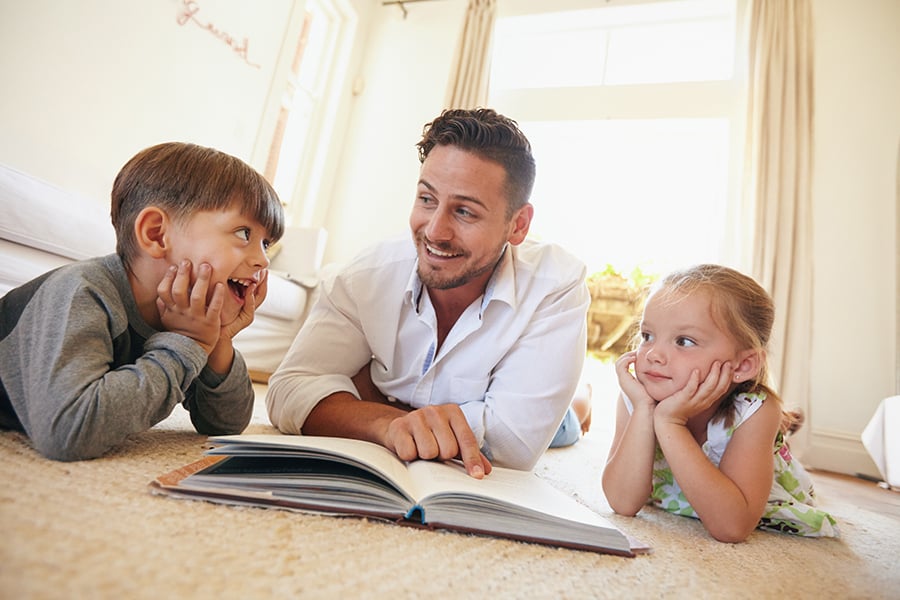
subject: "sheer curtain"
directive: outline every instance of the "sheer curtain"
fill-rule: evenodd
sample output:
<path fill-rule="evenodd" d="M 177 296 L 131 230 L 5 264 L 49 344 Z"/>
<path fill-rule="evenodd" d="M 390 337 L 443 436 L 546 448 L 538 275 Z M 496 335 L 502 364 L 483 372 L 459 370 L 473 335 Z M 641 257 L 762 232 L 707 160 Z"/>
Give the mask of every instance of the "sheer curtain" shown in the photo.
<path fill-rule="evenodd" d="M 496 14 L 496 0 L 470 0 L 468 6 L 462 31 L 451 71 L 445 103 L 445 108 L 476 108 L 485 106 L 488 99 L 489 74 L 491 42 Z"/>
<path fill-rule="evenodd" d="M 810 377 L 812 301 L 811 179 L 813 139 L 813 29 L 810 0 L 752 0 L 749 37 L 748 176 L 746 192 L 756 207 L 753 261 L 753 275 L 774 297 L 776 314 L 769 361 L 773 382 L 788 407 L 799 407 L 807 417 L 807 423 L 792 439 L 792 448 L 799 456 L 810 441 Z"/>

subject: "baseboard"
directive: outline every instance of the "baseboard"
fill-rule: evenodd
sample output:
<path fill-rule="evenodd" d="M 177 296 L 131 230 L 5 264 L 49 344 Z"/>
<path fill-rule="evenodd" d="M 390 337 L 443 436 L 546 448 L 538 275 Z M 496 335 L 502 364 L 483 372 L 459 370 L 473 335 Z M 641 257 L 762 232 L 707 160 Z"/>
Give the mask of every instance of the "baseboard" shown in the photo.
<path fill-rule="evenodd" d="M 845 431 L 816 428 L 811 431 L 810 444 L 803 453 L 802 462 L 807 467 L 852 475 L 860 474 L 880 480 L 881 475 L 864 446 L 859 436 Z"/>

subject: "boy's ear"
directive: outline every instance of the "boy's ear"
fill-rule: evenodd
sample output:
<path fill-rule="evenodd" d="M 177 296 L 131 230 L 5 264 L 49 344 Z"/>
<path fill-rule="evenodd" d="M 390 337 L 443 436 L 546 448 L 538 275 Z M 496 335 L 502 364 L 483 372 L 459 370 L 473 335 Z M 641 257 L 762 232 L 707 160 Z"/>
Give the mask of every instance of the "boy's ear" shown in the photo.
<path fill-rule="evenodd" d="M 759 373 L 765 358 L 765 351 L 761 350 L 747 350 L 740 354 L 739 361 L 735 367 L 734 376 L 736 382 L 742 382 L 754 379 Z"/>
<path fill-rule="evenodd" d="M 150 206 L 145 208 L 138 214 L 134 225 L 135 235 L 138 247 L 153 258 L 164 258 L 169 249 L 168 244 L 167 231 L 171 223 L 166 212 L 157 206 Z"/>

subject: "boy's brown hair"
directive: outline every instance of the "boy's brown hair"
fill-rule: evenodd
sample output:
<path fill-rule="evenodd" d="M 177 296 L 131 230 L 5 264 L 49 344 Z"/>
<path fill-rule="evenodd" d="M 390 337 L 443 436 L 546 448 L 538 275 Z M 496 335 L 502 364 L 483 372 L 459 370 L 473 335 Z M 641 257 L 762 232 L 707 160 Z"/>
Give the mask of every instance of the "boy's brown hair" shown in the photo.
<path fill-rule="evenodd" d="M 134 229 L 136 218 L 143 209 L 149 206 L 156 206 L 164 210 L 173 220 L 182 221 L 198 211 L 223 210 L 237 204 L 243 214 L 251 216 L 265 228 L 272 244 L 280 239 L 284 231 L 284 213 L 280 200 L 271 185 L 257 171 L 241 160 L 218 150 L 189 143 L 167 142 L 144 149 L 126 163 L 116 177 L 111 194 L 111 219 L 117 235 L 116 250 L 128 269 L 138 252 Z"/>

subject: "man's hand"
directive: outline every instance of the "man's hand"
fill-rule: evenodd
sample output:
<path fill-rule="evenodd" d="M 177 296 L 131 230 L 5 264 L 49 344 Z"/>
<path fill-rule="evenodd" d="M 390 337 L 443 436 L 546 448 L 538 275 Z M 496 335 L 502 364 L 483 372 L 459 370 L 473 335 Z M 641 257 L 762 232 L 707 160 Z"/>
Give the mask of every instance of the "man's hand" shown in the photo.
<path fill-rule="evenodd" d="M 418 458 L 430 460 L 434 459 L 447 460 L 460 457 L 468 474 L 479 480 L 492 471 L 492 465 L 481 452 L 474 434 L 459 406 L 454 404 L 444 404 L 427 406 L 410 412 L 391 421 L 388 427 L 385 446 L 392 450 L 403 460 L 413 460 Z"/>
<path fill-rule="evenodd" d="M 219 340 L 221 326 L 220 313 L 223 306 L 226 291 L 223 284 L 217 282 L 211 301 L 207 307 L 206 301 L 212 268 L 206 263 L 200 265 L 196 282 L 191 286 L 191 262 L 185 259 L 177 267 L 171 266 L 159 284 L 157 290 L 158 297 L 156 302 L 163 328 L 167 331 L 178 333 L 195 340 L 209 356 Z"/>

